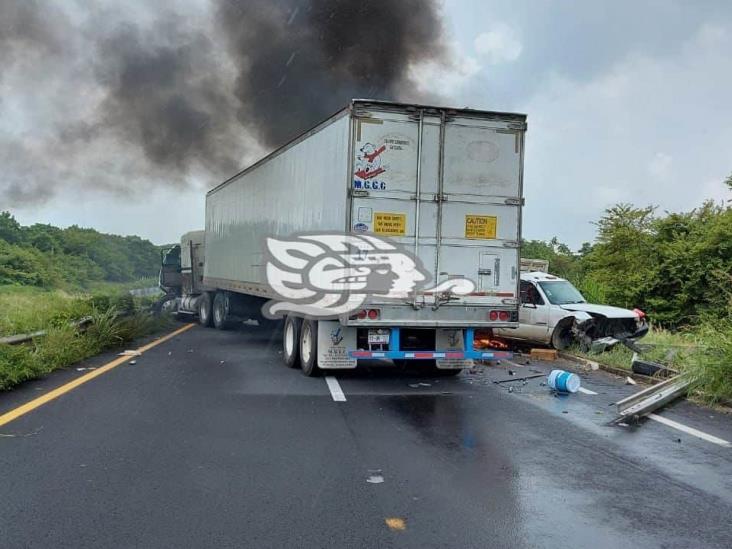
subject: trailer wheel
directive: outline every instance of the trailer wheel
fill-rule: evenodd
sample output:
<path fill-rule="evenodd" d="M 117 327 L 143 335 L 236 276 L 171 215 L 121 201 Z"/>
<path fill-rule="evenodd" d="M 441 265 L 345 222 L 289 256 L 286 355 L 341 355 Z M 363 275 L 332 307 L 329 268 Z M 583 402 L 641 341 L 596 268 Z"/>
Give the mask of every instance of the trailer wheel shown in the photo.
<path fill-rule="evenodd" d="M 300 351 L 300 336 L 302 320 L 294 316 L 288 315 L 285 320 L 283 334 L 283 358 L 286 365 L 291 368 L 297 368 L 299 365 Z"/>
<path fill-rule="evenodd" d="M 300 332 L 300 364 L 303 374 L 309 377 L 313 377 L 319 374 L 319 370 L 317 363 L 317 346 L 318 328 L 317 321 L 309 319 L 303 320 Z"/>
<path fill-rule="evenodd" d="M 213 323 L 216 329 L 223 330 L 230 328 L 232 324 L 229 312 L 229 299 L 226 292 L 217 292 L 214 298 L 212 311 Z"/>
<path fill-rule="evenodd" d="M 210 294 L 208 292 L 204 292 L 198 300 L 198 316 L 199 324 L 205 327 L 210 327 L 212 324 L 212 310 Z"/>

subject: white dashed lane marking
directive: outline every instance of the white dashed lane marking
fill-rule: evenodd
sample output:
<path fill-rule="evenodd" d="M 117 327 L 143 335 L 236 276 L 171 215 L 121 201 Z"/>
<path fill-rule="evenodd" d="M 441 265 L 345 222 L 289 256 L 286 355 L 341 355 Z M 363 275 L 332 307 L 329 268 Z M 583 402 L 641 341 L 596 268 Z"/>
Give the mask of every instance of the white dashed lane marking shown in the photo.
<path fill-rule="evenodd" d="M 334 401 L 339 402 L 345 402 L 346 398 L 336 378 L 331 376 L 326 376 L 325 379 L 329 389 L 332 397 Z"/>
<path fill-rule="evenodd" d="M 728 447 L 732 446 L 730 442 L 693 428 L 666 418 L 662 416 L 651 413 L 647 417 L 652 420 L 683 432 L 698 438 L 724 447 Z"/>

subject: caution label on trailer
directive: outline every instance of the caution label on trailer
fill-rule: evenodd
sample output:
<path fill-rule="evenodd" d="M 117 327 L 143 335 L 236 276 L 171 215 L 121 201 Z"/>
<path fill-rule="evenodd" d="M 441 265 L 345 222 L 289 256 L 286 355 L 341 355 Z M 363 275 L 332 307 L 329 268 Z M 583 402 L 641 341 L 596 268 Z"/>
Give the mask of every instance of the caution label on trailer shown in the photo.
<path fill-rule="evenodd" d="M 497 216 L 465 215 L 465 238 L 470 239 L 495 239 L 497 232 Z"/>
<path fill-rule="evenodd" d="M 373 231 L 374 233 L 394 236 L 402 236 L 406 234 L 406 214 L 402 213 L 380 212 L 374 212 Z"/>

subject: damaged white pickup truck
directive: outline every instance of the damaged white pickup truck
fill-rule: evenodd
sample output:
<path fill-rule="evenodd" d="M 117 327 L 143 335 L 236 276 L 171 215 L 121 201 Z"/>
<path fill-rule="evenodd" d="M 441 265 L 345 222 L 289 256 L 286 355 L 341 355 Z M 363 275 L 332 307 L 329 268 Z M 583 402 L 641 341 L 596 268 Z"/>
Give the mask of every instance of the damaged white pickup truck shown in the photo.
<path fill-rule="evenodd" d="M 519 313 L 519 327 L 515 329 L 500 329 L 494 330 L 495 335 L 508 338 L 548 344 L 559 350 L 564 349 L 576 342 L 583 351 L 600 351 L 622 342 L 632 347 L 633 342 L 645 336 L 649 328 L 644 313 L 637 309 L 631 310 L 610 306 L 589 304 L 578 290 L 567 280 L 542 272 L 521 273 L 521 305 Z"/>

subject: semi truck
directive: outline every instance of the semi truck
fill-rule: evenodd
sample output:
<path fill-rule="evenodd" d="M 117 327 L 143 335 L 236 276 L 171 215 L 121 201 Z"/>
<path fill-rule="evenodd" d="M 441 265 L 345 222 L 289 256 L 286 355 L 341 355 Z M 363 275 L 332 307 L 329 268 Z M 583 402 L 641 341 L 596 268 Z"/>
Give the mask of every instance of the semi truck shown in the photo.
<path fill-rule="evenodd" d="M 455 374 L 477 359 L 491 360 L 510 356 L 505 350 L 475 348 L 475 330 L 518 327 L 520 252 L 524 151 L 526 116 L 522 114 L 441 107 L 371 100 L 353 100 L 344 109 L 207 192 L 204 229 L 184 234 L 179 244 L 164 251 L 159 282 L 179 315 L 195 315 L 203 326 L 225 329 L 242 320 L 252 319 L 268 329 L 281 328 L 283 362 L 309 376 L 328 369 L 355 368 L 360 361 L 390 361 L 402 367 L 408 363 L 435 373 Z M 268 242 L 300 235 L 339 234 L 377 243 L 385 240 L 417 261 L 425 283 L 397 299 L 370 294 L 358 309 L 324 319 L 292 310 L 278 320 L 264 313 L 263 305 L 283 299 L 268 280 Z M 471 280 L 473 289 L 465 294 L 434 290 L 459 279 Z"/>

